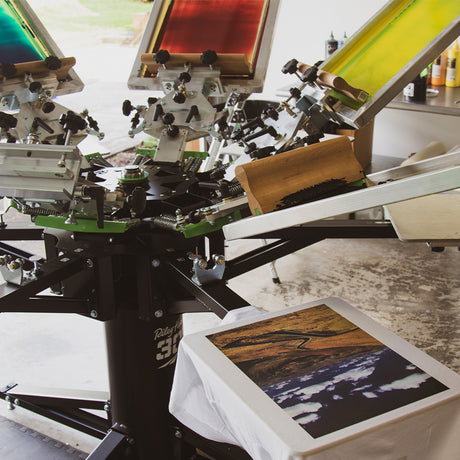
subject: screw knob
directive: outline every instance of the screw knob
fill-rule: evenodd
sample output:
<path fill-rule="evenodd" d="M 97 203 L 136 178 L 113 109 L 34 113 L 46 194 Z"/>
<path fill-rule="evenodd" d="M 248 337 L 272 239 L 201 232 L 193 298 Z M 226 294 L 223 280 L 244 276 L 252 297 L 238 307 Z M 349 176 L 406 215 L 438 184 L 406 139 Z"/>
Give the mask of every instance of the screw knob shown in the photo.
<path fill-rule="evenodd" d="M 7 78 L 13 77 L 16 74 L 17 70 L 14 64 L 7 62 L 2 62 L 0 65 L 0 71 L 3 76 Z"/>
<path fill-rule="evenodd" d="M 50 70 L 57 70 L 61 68 L 62 64 L 61 60 L 55 56 L 48 56 L 44 61 L 46 67 Z"/>
<path fill-rule="evenodd" d="M 123 103 L 122 108 L 122 112 L 125 116 L 129 116 L 132 110 L 134 110 L 134 108 L 129 100 L 125 100 Z"/>
<path fill-rule="evenodd" d="M 50 113 L 55 109 L 55 105 L 53 102 L 47 101 L 42 105 L 42 107 L 41 108 L 44 113 Z"/>
<path fill-rule="evenodd" d="M 175 121 L 175 117 L 174 116 L 170 111 L 162 116 L 162 120 L 164 124 L 169 125 L 170 125 Z"/>
<path fill-rule="evenodd" d="M 303 82 L 308 83 L 312 83 L 317 80 L 318 72 L 318 68 L 316 65 L 310 67 L 300 76 L 300 80 Z"/>
<path fill-rule="evenodd" d="M 182 92 L 176 92 L 174 96 L 173 95 L 173 100 L 175 103 L 182 104 L 185 102 L 186 98 L 185 94 Z"/>
<path fill-rule="evenodd" d="M 213 50 L 206 50 L 201 54 L 200 59 L 202 63 L 206 65 L 210 65 L 214 64 L 217 60 L 218 58 L 217 53 Z"/>
<path fill-rule="evenodd" d="M 292 59 L 286 63 L 281 69 L 282 73 L 287 74 L 294 74 L 297 70 L 298 61 L 296 59 Z"/>
<path fill-rule="evenodd" d="M 154 59 L 156 63 L 164 65 L 165 64 L 169 61 L 170 57 L 170 53 L 166 50 L 159 50 L 155 53 L 154 54 Z"/>
<path fill-rule="evenodd" d="M 30 92 L 35 93 L 37 93 L 41 91 L 42 87 L 41 83 L 37 81 L 33 81 L 35 82 L 31 82 L 31 85 L 30 83 L 29 88 Z"/>

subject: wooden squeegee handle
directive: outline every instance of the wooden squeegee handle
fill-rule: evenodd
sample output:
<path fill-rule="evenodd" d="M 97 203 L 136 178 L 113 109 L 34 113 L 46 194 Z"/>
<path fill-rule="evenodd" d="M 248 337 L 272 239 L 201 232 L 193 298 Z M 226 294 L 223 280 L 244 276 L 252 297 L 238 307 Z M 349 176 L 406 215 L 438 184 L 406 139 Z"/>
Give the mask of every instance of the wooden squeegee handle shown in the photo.
<path fill-rule="evenodd" d="M 369 94 L 358 88 L 356 88 L 348 84 L 343 78 L 329 72 L 323 70 L 319 70 L 317 79 L 318 83 L 323 85 L 334 89 L 347 95 L 360 102 L 365 102 Z M 302 73 L 312 66 L 302 63 L 298 63 L 298 70 Z"/>

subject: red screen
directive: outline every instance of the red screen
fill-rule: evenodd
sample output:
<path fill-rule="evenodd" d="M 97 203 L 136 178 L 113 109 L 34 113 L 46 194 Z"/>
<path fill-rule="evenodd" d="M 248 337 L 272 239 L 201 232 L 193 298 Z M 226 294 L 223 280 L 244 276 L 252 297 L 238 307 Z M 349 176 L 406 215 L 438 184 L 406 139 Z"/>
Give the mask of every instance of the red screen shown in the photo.
<path fill-rule="evenodd" d="M 246 54 L 250 62 L 253 58 L 254 48 L 257 42 L 260 23 L 264 20 L 264 6 L 267 0 L 174 0 L 170 9 L 163 35 L 157 42 L 154 51 L 161 49 L 167 50 L 171 53 L 201 53 L 206 50 L 211 49 L 219 53 L 231 53 Z"/>

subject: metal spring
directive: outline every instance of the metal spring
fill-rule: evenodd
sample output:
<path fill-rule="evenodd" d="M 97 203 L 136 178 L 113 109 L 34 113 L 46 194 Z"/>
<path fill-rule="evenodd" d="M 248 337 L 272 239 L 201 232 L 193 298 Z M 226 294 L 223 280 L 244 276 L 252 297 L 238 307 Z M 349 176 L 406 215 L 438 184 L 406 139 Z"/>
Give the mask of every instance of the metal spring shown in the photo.
<path fill-rule="evenodd" d="M 220 175 L 221 172 L 225 172 L 230 165 L 230 163 L 228 163 L 215 167 L 210 173 L 210 177 L 213 179 Z"/>
<path fill-rule="evenodd" d="M 177 228 L 177 223 L 176 216 L 168 215 L 161 215 L 157 217 L 154 217 L 152 221 L 154 225 L 154 226 L 170 230 L 176 230 Z"/>
<path fill-rule="evenodd" d="M 190 172 L 195 173 L 199 170 L 202 164 L 202 159 L 198 158 L 194 158 L 194 159 L 189 169 Z"/>
<path fill-rule="evenodd" d="M 245 192 L 241 184 L 240 183 L 236 183 L 234 184 L 230 184 L 228 190 L 229 188 L 229 191 L 232 196 L 236 196 Z"/>
<path fill-rule="evenodd" d="M 19 211 L 23 214 L 34 216 L 39 216 L 56 215 L 60 215 L 60 212 L 52 210 L 42 208 L 38 207 L 33 208 L 27 205 L 18 202 L 15 203 L 20 207 Z"/>

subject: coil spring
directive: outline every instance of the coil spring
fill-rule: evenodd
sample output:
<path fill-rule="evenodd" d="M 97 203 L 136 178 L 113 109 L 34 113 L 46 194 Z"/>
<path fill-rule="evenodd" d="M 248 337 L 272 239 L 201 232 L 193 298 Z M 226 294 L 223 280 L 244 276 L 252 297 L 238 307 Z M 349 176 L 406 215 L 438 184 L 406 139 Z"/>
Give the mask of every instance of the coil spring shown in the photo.
<path fill-rule="evenodd" d="M 166 229 L 171 230 L 176 230 L 177 226 L 177 221 L 176 216 L 168 215 L 161 215 L 153 218 L 153 224 L 157 227 Z"/>
<path fill-rule="evenodd" d="M 29 215 L 34 217 L 38 216 L 59 215 L 60 215 L 60 212 L 52 210 L 36 207 L 33 208 L 27 205 L 20 203 L 18 203 L 19 207 L 19 211 L 23 214 Z"/>
<path fill-rule="evenodd" d="M 236 183 L 234 184 L 230 184 L 228 190 L 229 188 L 229 191 L 232 196 L 236 196 L 240 194 L 244 193 L 244 190 L 240 183 Z"/>

